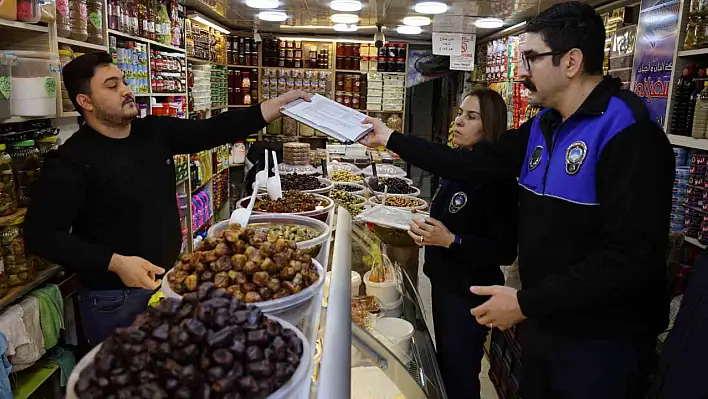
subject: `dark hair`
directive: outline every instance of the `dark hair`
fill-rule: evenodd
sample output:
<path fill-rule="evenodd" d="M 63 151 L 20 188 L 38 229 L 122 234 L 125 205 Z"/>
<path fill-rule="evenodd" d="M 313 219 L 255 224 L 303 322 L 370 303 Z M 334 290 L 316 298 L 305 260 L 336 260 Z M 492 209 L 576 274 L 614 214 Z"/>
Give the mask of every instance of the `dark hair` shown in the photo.
<path fill-rule="evenodd" d="M 485 140 L 492 141 L 496 141 L 507 129 L 507 107 L 501 95 L 492 89 L 487 87 L 478 87 L 471 90 L 465 97 L 474 96 L 478 98 L 480 109 L 480 116 L 482 120 L 485 136 Z"/>
<path fill-rule="evenodd" d="M 578 2 L 567 2 L 554 5 L 528 21 L 525 28 L 526 32 L 540 34 L 546 44 L 550 47 L 551 51 L 566 52 L 575 48 L 579 49 L 583 55 L 583 72 L 588 75 L 602 75 L 603 71 L 604 48 L 605 44 L 605 29 L 602 19 L 590 5 Z M 563 54 L 552 56 L 553 65 L 558 66 Z"/>
<path fill-rule="evenodd" d="M 94 75 L 97 67 L 112 64 L 112 59 L 111 55 L 105 52 L 97 52 L 83 55 L 69 62 L 62 70 L 63 82 L 71 100 L 77 111 L 83 115 L 83 110 L 76 100 L 78 94 L 90 94 L 90 82 Z"/>

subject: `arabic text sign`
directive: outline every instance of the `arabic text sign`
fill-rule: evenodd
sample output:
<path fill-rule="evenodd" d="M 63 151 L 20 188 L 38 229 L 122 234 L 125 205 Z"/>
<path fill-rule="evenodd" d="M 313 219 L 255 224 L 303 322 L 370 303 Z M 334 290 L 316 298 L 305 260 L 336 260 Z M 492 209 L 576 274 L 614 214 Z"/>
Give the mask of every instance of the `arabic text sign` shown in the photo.
<path fill-rule="evenodd" d="M 461 55 L 462 39 L 462 34 L 447 33 L 433 32 L 432 37 L 432 42 L 433 54 L 440 55 L 458 56 Z"/>
<path fill-rule="evenodd" d="M 679 29 L 678 18 L 681 3 L 677 0 L 671 0 L 656 4 L 655 0 L 643 0 L 642 3 L 637 31 L 633 65 L 631 89 L 645 102 L 651 116 L 663 128 L 669 92 L 669 88 L 673 66 L 674 49 L 678 38 Z"/>

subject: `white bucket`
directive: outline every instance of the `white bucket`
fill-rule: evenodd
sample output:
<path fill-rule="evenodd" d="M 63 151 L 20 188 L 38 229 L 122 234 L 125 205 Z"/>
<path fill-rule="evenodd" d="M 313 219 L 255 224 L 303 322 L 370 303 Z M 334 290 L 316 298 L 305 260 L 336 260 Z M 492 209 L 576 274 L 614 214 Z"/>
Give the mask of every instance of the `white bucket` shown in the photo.
<path fill-rule="evenodd" d="M 282 298 L 260 302 L 252 303 L 252 305 L 259 307 L 262 311 L 268 315 L 273 315 L 283 319 L 296 326 L 300 326 L 307 316 L 310 310 L 313 300 L 317 295 L 321 297 L 325 278 L 325 273 L 323 268 L 317 260 L 313 259 L 313 264 L 317 270 L 319 278 L 315 283 L 295 294 Z M 162 291 L 166 298 L 172 298 L 181 299 L 181 295 L 174 292 L 171 288 L 168 281 L 169 274 L 175 270 L 173 268 L 163 276 L 162 283 Z"/>
<path fill-rule="evenodd" d="M 403 304 L 404 300 L 403 297 L 400 297 L 399 301 L 389 305 L 384 305 L 382 304 L 380 308 L 383 315 L 383 317 L 396 317 L 396 318 L 401 316 L 403 312 Z"/>
<path fill-rule="evenodd" d="M 308 398 L 310 377 L 309 372 L 311 369 L 313 358 L 307 355 L 310 351 L 310 344 L 301 331 L 290 323 L 280 318 L 271 315 L 267 315 L 268 318 L 279 322 L 284 329 L 289 329 L 295 332 L 302 342 L 303 348 L 303 355 L 298 366 L 290 380 L 279 389 L 267 397 L 267 399 L 304 399 Z M 67 386 L 66 395 L 66 399 L 78 399 L 78 395 L 75 392 L 74 387 L 77 383 L 81 372 L 90 365 L 103 344 L 99 344 L 81 359 L 72 372 L 69 378 Z"/>
<path fill-rule="evenodd" d="M 382 343 L 398 358 L 406 364 L 410 360 L 409 353 L 412 338 L 414 334 L 414 326 L 409 322 L 399 318 L 385 317 L 377 320 L 374 329 L 386 338 Z"/>
<path fill-rule="evenodd" d="M 366 295 L 371 295 L 377 297 L 381 302 L 383 306 L 389 306 L 398 302 L 401 297 L 400 293 L 397 288 L 397 284 L 395 280 L 381 283 L 373 282 L 369 281 L 369 277 L 372 271 L 367 271 L 364 276 L 364 283 L 366 287 Z"/>

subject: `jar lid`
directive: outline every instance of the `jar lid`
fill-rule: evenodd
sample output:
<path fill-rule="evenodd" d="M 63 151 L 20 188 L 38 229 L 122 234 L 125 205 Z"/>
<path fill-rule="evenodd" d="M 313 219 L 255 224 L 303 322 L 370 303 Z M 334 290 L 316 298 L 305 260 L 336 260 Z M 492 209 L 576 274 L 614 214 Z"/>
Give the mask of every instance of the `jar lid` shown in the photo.
<path fill-rule="evenodd" d="M 56 143 L 57 141 L 57 136 L 47 136 L 35 141 L 42 143 Z"/>
<path fill-rule="evenodd" d="M 35 144 L 34 140 L 26 140 L 24 141 L 23 141 L 12 143 L 12 146 L 15 147 L 30 147 L 35 145 Z"/>
<path fill-rule="evenodd" d="M 6 145 L 4 144 L 0 144 L 0 151 L 2 151 L 6 150 Z"/>
<path fill-rule="evenodd" d="M 73 52 L 72 50 L 68 50 L 60 49 L 58 52 L 60 56 L 73 57 Z"/>

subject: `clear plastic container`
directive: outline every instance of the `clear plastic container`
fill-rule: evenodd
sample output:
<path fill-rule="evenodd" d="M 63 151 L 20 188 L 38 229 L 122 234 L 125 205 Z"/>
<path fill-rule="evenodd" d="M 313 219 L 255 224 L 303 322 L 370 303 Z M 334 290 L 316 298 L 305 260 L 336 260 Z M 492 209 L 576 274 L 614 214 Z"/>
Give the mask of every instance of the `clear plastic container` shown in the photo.
<path fill-rule="evenodd" d="M 322 221 L 326 221 L 330 211 L 334 206 L 334 201 L 330 199 L 330 198 L 320 194 L 312 194 L 319 200 L 327 203 L 328 205 L 322 207 L 311 211 L 288 213 L 271 213 L 256 211 L 255 209 L 251 212 L 255 215 L 259 214 L 280 215 L 299 215 L 314 218 Z M 250 196 L 238 200 L 237 206 L 240 208 L 246 208 L 250 200 Z M 257 198 L 266 198 L 267 194 L 258 194 Z"/>
<path fill-rule="evenodd" d="M 335 172 L 341 170 L 349 172 L 354 174 L 361 175 L 363 171 L 355 165 L 350 163 L 333 161 L 329 163 L 327 167 L 328 175 L 330 175 Z M 317 168 L 318 173 L 322 173 L 322 168 L 321 166 Z"/>
<path fill-rule="evenodd" d="M 13 220 L 10 224 L 3 226 L 0 232 L 0 241 L 2 248 L 5 272 L 8 285 L 13 286 L 23 285 L 31 281 L 35 275 L 35 270 L 33 264 L 29 260 L 25 252 L 24 239 L 22 229 L 22 225 L 24 221 L 24 217 Z"/>
<path fill-rule="evenodd" d="M 10 118 L 12 114 L 11 98 L 12 92 L 12 71 L 13 67 L 17 62 L 16 57 L 15 57 L 4 52 L 0 51 L 0 121 Z"/>
<path fill-rule="evenodd" d="M 56 0 L 41 0 L 40 3 L 41 14 L 40 21 L 49 24 L 56 22 Z"/>
<path fill-rule="evenodd" d="M 11 100 L 12 114 L 17 116 L 38 117 L 54 116 L 57 112 L 56 102 L 57 86 L 56 72 L 60 71 L 59 58 L 57 54 L 41 52 L 23 51 L 11 51 L 17 58 L 17 63 L 12 69 Z"/>
<path fill-rule="evenodd" d="M 70 39 L 80 41 L 86 41 L 88 37 L 88 15 L 87 0 L 70 0 L 69 15 L 71 26 L 71 33 L 69 37 Z"/>
<path fill-rule="evenodd" d="M 5 144 L 0 144 L 0 216 L 6 216 L 16 212 L 18 205 L 18 201 L 14 177 L 11 157 L 7 154 Z"/>
<path fill-rule="evenodd" d="M 54 150 L 58 149 L 57 140 L 57 136 L 47 136 L 49 137 L 44 137 L 40 139 L 36 140 L 37 147 L 39 151 L 40 155 L 39 161 L 40 169 L 43 165 L 44 159 L 47 153 Z"/>
<path fill-rule="evenodd" d="M 88 36 L 87 41 L 90 43 L 102 45 L 104 43 L 103 30 L 103 0 L 87 0 L 87 13 L 88 17 L 87 30 Z"/>
<path fill-rule="evenodd" d="M 290 174 L 294 173 L 301 174 L 305 174 L 309 175 L 318 173 L 316 169 L 311 165 L 294 165 L 279 163 L 278 168 L 280 173 Z"/>
<path fill-rule="evenodd" d="M 16 20 L 17 14 L 17 4 L 16 0 L 6 0 L 4 1 L 0 1 L 0 19 L 8 20 L 12 21 Z"/>
<path fill-rule="evenodd" d="M 56 6 L 56 20 L 57 36 L 63 38 L 68 38 L 71 34 L 71 28 L 72 28 L 70 16 L 70 11 L 69 2 L 65 0 L 58 2 Z"/>
<path fill-rule="evenodd" d="M 31 200 L 33 187 L 38 179 L 39 175 L 39 150 L 32 139 L 11 144 L 10 154 L 15 174 L 17 178 L 18 198 L 19 205 L 23 207 L 28 207 Z"/>
<path fill-rule="evenodd" d="M 376 164 L 377 172 L 378 177 L 406 177 L 406 172 L 402 169 L 396 166 L 388 164 Z M 366 176 L 372 176 L 373 174 L 371 164 L 362 170 L 362 173 Z"/>
<path fill-rule="evenodd" d="M 309 380 L 314 359 L 312 355 L 312 346 L 305 335 L 295 326 L 286 320 L 268 313 L 266 317 L 279 323 L 285 329 L 293 331 L 302 342 L 303 355 L 298 366 L 289 381 L 279 389 L 265 398 L 267 399 L 305 399 L 309 397 Z M 102 344 L 99 344 L 84 356 L 73 369 L 69 377 L 66 392 L 66 399 L 78 399 L 78 396 L 74 388 L 78 382 L 81 372 L 88 367 L 92 366 L 95 358 Z"/>
<path fill-rule="evenodd" d="M 17 0 L 17 20 L 20 21 L 33 24 L 39 22 L 41 18 L 41 9 L 39 0 Z"/>
<path fill-rule="evenodd" d="M 62 108 L 64 112 L 73 111 L 76 109 L 70 99 L 69 93 L 64 86 L 62 80 L 62 87 L 61 91 L 62 97 Z M 71 61 L 74 59 L 74 54 L 72 50 L 68 49 L 59 49 L 59 59 L 62 69 Z"/>

